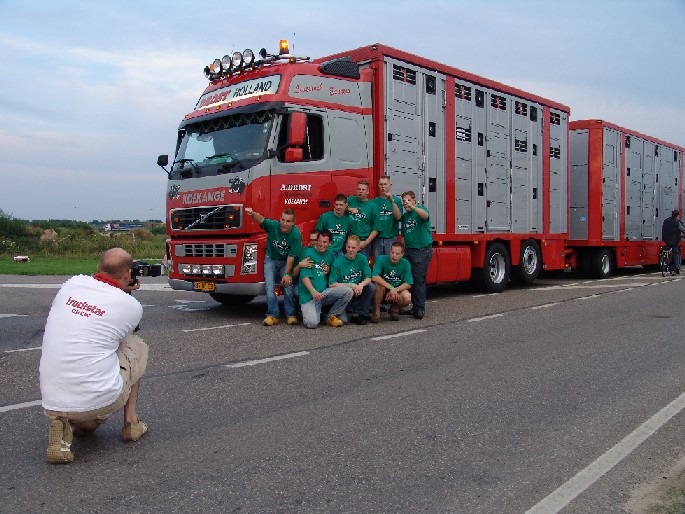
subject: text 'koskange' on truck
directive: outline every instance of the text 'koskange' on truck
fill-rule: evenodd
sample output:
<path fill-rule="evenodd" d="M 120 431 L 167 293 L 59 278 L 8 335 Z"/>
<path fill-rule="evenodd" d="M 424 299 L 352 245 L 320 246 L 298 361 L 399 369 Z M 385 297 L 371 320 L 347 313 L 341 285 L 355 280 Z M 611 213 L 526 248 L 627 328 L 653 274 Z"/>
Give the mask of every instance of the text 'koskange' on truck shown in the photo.
<path fill-rule="evenodd" d="M 314 60 L 291 55 L 284 41 L 279 54 L 239 52 L 218 59 L 204 70 L 210 83 L 180 125 L 175 156 L 169 174 L 167 202 L 169 281 L 173 288 L 208 292 L 224 303 L 247 300 L 264 293 L 263 265 L 266 239 L 263 231 L 243 210 L 247 206 L 275 220 L 288 207 L 295 209 L 298 225 L 305 238 L 338 193 L 353 194 L 360 178 L 370 181 L 373 196 L 380 176 L 389 175 L 396 195 L 411 189 L 430 212 L 435 250 L 426 280 L 429 284 L 474 280 L 485 292 L 502 292 L 511 278 L 532 283 L 541 271 L 580 267 L 592 276 L 605 277 L 616 267 L 657 264 L 661 223 L 671 210 L 682 207 L 683 148 L 596 119 L 569 123 L 570 109 L 564 105 L 458 69 L 378 44 Z M 168 166 L 168 156 L 160 156 L 158 164 Z"/>

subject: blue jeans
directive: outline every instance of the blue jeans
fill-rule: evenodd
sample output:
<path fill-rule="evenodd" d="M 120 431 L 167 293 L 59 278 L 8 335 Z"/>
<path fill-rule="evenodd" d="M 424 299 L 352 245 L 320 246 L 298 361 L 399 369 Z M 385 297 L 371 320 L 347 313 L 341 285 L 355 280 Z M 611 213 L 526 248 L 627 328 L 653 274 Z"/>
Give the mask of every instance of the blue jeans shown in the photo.
<path fill-rule="evenodd" d="M 680 250 L 680 246 L 681 245 L 677 244 L 675 245 L 670 247 L 672 250 L 672 263 L 674 267 L 674 269 L 679 270 L 680 270 L 681 261 Z"/>
<path fill-rule="evenodd" d="M 390 255 L 390 248 L 393 242 L 397 241 L 397 237 L 388 238 L 384 238 L 376 237 L 373 242 L 373 253 L 374 261 L 376 261 L 380 255 Z"/>
<path fill-rule="evenodd" d="M 347 306 L 347 311 L 353 316 L 360 316 L 358 315 L 368 316 L 376 288 L 375 284 L 371 282 L 364 287 L 360 296 L 353 296 Z M 344 322 L 348 321 L 346 314 L 345 317 L 341 318 Z"/>
<path fill-rule="evenodd" d="M 285 271 L 286 260 L 273 260 L 267 255 L 264 261 L 264 274 L 266 291 L 267 309 L 265 316 L 269 316 L 278 317 L 280 312 L 278 298 L 275 293 L 275 287 L 277 283 L 280 284 L 281 279 Z M 284 289 L 284 303 L 285 313 L 286 317 L 295 316 L 296 312 L 297 287 L 291 286 Z"/>
<path fill-rule="evenodd" d="M 308 328 L 317 328 L 321 318 L 321 312 L 322 306 L 331 305 L 328 315 L 328 317 L 335 316 L 340 318 L 344 318 L 345 308 L 350 301 L 353 295 L 352 289 L 345 287 L 334 287 L 325 289 L 322 293 L 323 297 L 322 301 L 311 300 L 301 305 L 303 324 Z"/>
<path fill-rule="evenodd" d="M 409 261 L 411 265 L 413 284 L 411 288 L 411 292 L 413 308 L 414 313 L 421 311 L 425 312 L 426 296 L 426 278 L 429 265 L 432 258 L 433 250 L 432 245 L 427 247 L 418 249 L 406 248 L 404 257 Z"/>

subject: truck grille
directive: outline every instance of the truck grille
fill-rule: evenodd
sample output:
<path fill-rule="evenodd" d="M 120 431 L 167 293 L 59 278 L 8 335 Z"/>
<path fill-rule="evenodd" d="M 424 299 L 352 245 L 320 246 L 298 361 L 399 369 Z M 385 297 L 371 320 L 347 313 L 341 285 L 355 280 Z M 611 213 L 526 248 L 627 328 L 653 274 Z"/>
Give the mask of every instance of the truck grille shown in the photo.
<path fill-rule="evenodd" d="M 178 231 L 185 230 L 217 231 L 241 227 L 241 207 L 238 205 L 221 205 L 219 206 L 210 206 L 179 209 L 172 210 L 170 213 L 170 223 L 172 230 Z"/>
<path fill-rule="evenodd" d="M 221 257 L 235 258 L 237 254 L 237 245 L 233 244 L 205 243 L 187 243 L 175 245 L 175 255 L 178 257 L 204 257 L 208 258 Z"/>

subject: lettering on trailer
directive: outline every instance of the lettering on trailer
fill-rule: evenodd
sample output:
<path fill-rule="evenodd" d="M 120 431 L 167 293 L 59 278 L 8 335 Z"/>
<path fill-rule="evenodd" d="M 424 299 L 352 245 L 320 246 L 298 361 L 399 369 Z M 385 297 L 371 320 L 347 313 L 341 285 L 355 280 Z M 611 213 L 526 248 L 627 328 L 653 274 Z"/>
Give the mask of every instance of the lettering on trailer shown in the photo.
<path fill-rule="evenodd" d="M 305 196 L 311 197 L 312 185 L 310 184 L 281 184 L 279 191 L 283 192 L 282 194 L 286 197 L 284 201 L 285 205 L 308 205 L 309 199 L 300 197 L 304 192 Z"/>
<path fill-rule="evenodd" d="M 325 102 L 334 102 L 343 105 L 354 106 L 358 106 L 360 102 L 359 96 L 353 94 L 353 87 L 356 88 L 355 84 L 348 81 L 302 75 L 298 75 L 292 79 L 289 89 L 289 94 L 292 96 Z"/>
<path fill-rule="evenodd" d="M 201 96 L 196 105 L 195 109 L 209 108 L 225 102 L 239 100 L 255 96 L 266 94 L 276 94 L 280 83 L 280 75 L 274 75 L 272 76 L 250 80 L 215 90 Z"/>

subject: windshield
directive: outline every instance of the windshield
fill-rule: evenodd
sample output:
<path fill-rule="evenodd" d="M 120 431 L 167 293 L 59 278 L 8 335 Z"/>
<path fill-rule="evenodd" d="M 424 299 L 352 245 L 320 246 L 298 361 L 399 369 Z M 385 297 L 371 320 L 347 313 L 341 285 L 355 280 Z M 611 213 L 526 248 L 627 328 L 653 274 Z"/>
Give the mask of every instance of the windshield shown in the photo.
<path fill-rule="evenodd" d="M 177 179 L 239 172 L 255 165 L 264 158 L 269 133 L 274 116 L 273 111 L 260 111 L 262 112 L 236 114 L 187 125 L 179 131 L 179 147 L 172 168 L 171 178 Z"/>

